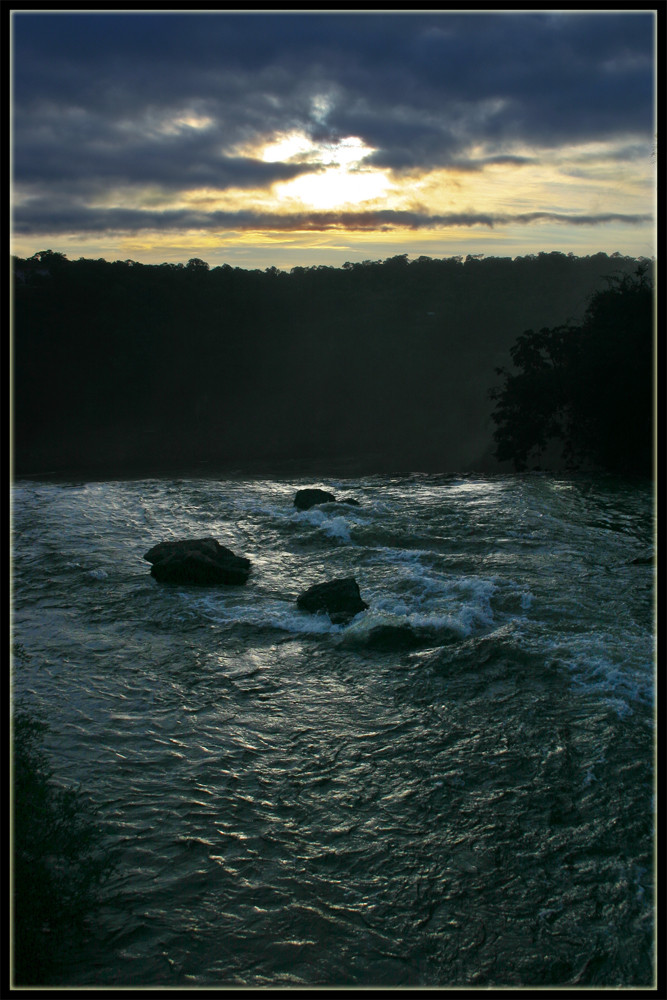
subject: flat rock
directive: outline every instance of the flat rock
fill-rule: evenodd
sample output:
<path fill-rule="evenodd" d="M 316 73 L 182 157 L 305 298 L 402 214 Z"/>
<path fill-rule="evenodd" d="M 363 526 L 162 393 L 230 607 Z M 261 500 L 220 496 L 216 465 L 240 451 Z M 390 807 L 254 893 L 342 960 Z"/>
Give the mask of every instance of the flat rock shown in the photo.
<path fill-rule="evenodd" d="M 250 570 L 250 560 L 240 557 L 211 537 L 206 538 L 170 541 L 159 543 L 152 548 L 144 555 L 144 559 L 152 563 L 151 574 L 158 582 L 206 585 L 237 585 L 246 583 Z"/>
<path fill-rule="evenodd" d="M 331 581 L 312 586 L 297 598 L 297 605 L 299 609 L 315 613 L 322 611 L 327 612 L 334 624 L 345 624 L 358 613 L 368 608 L 368 604 L 361 599 L 359 588 L 353 577 L 335 579 Z"/>

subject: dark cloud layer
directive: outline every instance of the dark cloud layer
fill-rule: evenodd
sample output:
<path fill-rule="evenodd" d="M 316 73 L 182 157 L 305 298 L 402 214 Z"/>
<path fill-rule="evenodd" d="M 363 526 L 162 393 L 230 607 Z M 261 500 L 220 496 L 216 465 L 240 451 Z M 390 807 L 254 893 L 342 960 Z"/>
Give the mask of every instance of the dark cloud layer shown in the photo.
<path fill-rule="evenodd" d="M 179 214 L 83 209 L 90 196 L 118 186 L 149 186 L 168 193 L 207 187 L 218 189 L 263 187 L 319 168 L 317 164 L 264 163 L 238 151 L 277 133 L 300 130 L 318 141 L 357 136 L 375 150 L 368 162 L 400 174 L 445 166 L 477 171 L 493 163 L 520 164 L 527 159 L 516 151 L 598 140 L 624 141 L 630 160 L 638 146 L 653 139 L 653 17 L 649 14 L 337 14 L 78 14 L 17 12 L 13 18 L 13 164 L 18 192 L 15 222 L 17 232 L 38 232 L 40 209 L 43 232 L 76 229 L 120 228 L 173 227 Z M 216 228 L 228 226 L 217 218 L 184 212 L 180 225 Z M 431 225 L 494 224 L 482 222 L 443 222 L 429 216 Z M 276 228 L 285 228 L 284 217 L 276 216 Z"/>
<path fill-rule="evenodd" d="M 16 228 L 22 234 L 69 232 L 73 227 L 80 232 L 177 231 L 192 229 L 228 233 L 248 230 L 285 232 L 306 231 L 311 232 L 341 229 L 348 231 L 386 231 L 397 228 L 415 230 L 481 226 L 491 228 L 497 225 L 517 224 L 526 225 L 538 222 L 556 222 L 578 226 L 595 226 L 614 222 L 635 225 L 650 221 L 652 216 L 609 213 L 579 215 L 548 212 L 537 212 L 513 214 L 491 213 L 459 213 L 435 214 L 395 210 L 281 213 L 247 211 L 227 212 L 201 212 L 190 210 L 168 210 L 162 211 L 115 209 L 107 210 L 68 206 L 60 210 L 41 200 L 22 210 Z"/>

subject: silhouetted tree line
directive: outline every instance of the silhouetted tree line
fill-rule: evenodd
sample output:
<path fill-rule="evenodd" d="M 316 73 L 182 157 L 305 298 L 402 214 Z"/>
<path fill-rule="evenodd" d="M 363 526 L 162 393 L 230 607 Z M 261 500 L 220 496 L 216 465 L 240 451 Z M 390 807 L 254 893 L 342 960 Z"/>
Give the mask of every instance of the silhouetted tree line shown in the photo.
<path fill-rule="evenodd" d="M 518 338 L 510 352 L 516 372 L 498 369 L 504 383 L 489 392 L 498 405 L 492 416 L 497 426 L 494 436 L 498 460 L 510 459 L 519 472 L 549 454 L 571 467 L 600 468 L 612 472 L 651 475 L 653 456 L 653 378 L 654 305 L 653 282 L 646 263 L 640 264 L 635 273 L 609 279 L 608 287 L 593 294 L 581 324 L 567 324 L 550 329 L 528 330 Z"/>
<path fill-rule="evenodd" d="M 305 468 L 314 463 L 350 461 L 371 472 L 406 468 L 457 471 L 493 467 L 491 388 L 519 330 L 577 320 L 606 275 L 633 273 L 637 260 L 602 253 L 584 258 L 550 252 L 516 258 L 393 258 L 334 267 L 296 267 L 289 271 L 214 267 L 196 258 L 183 265 L 66 258 L 48 250 L 14 262 L 14 468 L 18 475 L 45 470 L 96 473 L 174 471 L 292 462 Z"/>

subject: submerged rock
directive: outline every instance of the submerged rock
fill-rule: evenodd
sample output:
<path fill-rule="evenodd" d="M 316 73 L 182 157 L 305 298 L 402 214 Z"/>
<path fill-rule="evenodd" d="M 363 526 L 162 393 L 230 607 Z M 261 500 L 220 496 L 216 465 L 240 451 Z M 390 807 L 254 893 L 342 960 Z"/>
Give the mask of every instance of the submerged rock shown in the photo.
<path fill-rule="evenodd" d="M 298 490 L 294 499 L 294 506 L 301 510 L 306 510 L 316 505 L 325 503 L 336 502 L 336 499 L 334 495 L 324 490 L 312 488 Z"/>
<path fill-rule="evenodd" d="M 297 598 L 297 607 L 301 610 L 312 612 L 327 611 L 333 624 L 345 624 L 358 613 L 368 608 L 368 604 L 361 599 L 359 588 L 353 577 L 335 579 L 331 581 L 312 586 Z"/>
<path fill-rule="evenodd" d="M 375 626 L 368 631 L 366 638 L 366 646 L 385 651 L 391 651 L 411 649 L 415 649 L 423 645 L 428 645 L 428 640 L 417 633 L 408 623 L 398 625 L 381 624 Z"/>
<path fill-rule="evenodd" d="M 152 563 L 151 574 L 158 582 L 207 585 L 237 585 L 246 583 L 250 570 L 250 560 L 237 556 L 229 549 L 221 545 L 212 536 L 200 539 L 169 541 L 157 544 L 144 555 L 144 559 Z"/>
<path fill-rule="evenodd" d="M 421 649 L 426 647 L 441 648 L 459 641 L 461 637 L 459 631 L 452 627 L 433 625 L 416 625 L 398 615 L 386 615 L 381 612 L 365 616 L 355 623 L 347 630 L 344 640 L 346 645 L 385 652 L 394 652 Z"/>
<path fill-rule="evenodd" d="M 342 498 L 336 502 L 356 506 L 361 506 L 359 502 L 355 499 L 350 497 L 345 497 L 347 498 Z"/>

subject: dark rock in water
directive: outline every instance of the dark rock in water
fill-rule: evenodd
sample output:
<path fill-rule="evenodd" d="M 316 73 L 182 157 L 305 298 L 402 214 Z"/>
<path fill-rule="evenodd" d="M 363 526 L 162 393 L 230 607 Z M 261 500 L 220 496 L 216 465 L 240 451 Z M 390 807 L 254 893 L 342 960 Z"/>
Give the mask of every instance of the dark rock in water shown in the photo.
<path fill-rule="evenodd" d="M 355 499 L 350 497 L 351 498 L 342 498 L 336 502 L 356 506 L 361 506 L 359 502 Z"/>
<path fill-rule="evenodd" d="M 294 499 L 294 506 L 301 510 L 306 510 L 316 505 L 325 503 L 336 502 L 336 499 L 334 495 L 323 490 L 314 488 L 298 490 Z"/>
<path fill-rule="evenodd" d="M 651 552 L 644 555 L 636 557 L 635 559 L 631 560 L 631 565 L 650 565 L 655 563 L 655 553 Z"/>
<path fill-rule="evenodd" d="M 336 579 L 320 584 L 314 585 L 297 598 L 297 608 L 315 613 L 321 611 L 326 611 L 334 624 L 344 624 L 361 611 L 367 609 L 368 605 L 361 599 L 359 588 L 353 577 Z"/>
<path fill-rule="evenodd" d="M 158 582 L 207 585 L 225 584 L 230 585 L 245 584 L 250 571 L 250 560 L 235 555 L 232 551 L 218 543 L 215 538 L 209 538 L 162 542 L 150 549 L 143 557 L 152 564 L 151 574 Z"/>

